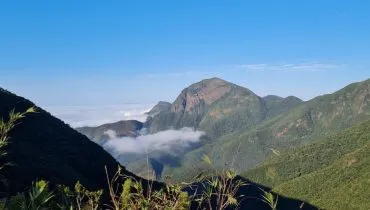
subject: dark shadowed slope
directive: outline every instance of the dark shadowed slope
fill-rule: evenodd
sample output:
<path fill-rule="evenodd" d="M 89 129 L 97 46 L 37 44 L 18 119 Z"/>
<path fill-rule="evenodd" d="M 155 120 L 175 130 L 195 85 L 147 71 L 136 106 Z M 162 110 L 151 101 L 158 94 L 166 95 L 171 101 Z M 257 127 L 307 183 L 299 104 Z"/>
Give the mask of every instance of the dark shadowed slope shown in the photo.
<path fill-rule="evenodd" d="M 99 146 L 61 121 L 40 108 L 37 108 L 38 113 L 30 114 L 10 132 L 10 142 L 7 148 L 8 155 L 4 161 L 10 161 L 13 165 L 3 170 L 4 175 L 8 179 L 9 189 L 11 193 L 23 191 L 26 188 L 34 181 L 38 179 L 43 179 L 48 180 L 53 184 L 65 184 L 71 186 L 78 180 L 84 185 L 91 189 L 105 188 L 106 184 L 106 175 L 103 167 L 107 166 L 109 174 L 115 174 L 118 165 L 117 161 Z M 9 112 L 13 109 L 18 112 L 24 111 L 31 106 L 35 106 L 32 102 L 4 90 L 0 88 L 0 116 L 6 119 Z M 134 176 L 134 175 L 126 171 L 127 175 Z"/>

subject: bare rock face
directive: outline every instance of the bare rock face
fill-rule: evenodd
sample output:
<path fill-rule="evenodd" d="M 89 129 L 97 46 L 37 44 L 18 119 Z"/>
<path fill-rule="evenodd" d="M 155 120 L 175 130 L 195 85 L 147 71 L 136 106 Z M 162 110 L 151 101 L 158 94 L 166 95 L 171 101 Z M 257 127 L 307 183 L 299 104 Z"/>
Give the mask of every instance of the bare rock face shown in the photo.
<path fill-rule="evenodd" d="M 179 113 L 184 112 L 190 112 L 192 108 L 203 101 L 206 105 L 210 105 L 219 99 L 230 91 L 231 87 L 229 83 L 221 79 L 217 78 L 211 78 L 192 85 L 182 91 L 171 107 L 171 111 Z"/>

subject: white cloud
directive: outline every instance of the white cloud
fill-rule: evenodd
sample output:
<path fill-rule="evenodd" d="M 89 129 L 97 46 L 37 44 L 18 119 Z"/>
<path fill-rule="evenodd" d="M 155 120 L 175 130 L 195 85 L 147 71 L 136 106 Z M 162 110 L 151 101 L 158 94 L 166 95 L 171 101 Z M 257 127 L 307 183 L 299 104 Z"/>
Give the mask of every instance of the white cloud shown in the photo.
<path fill-rule="evenodd" d="M 318 71 L 334 69 L 335 68 L 339 66 L 334 64 L 320 63 L 290 63 L 286 64 L 247 64 L 236 66 L 240 68 L 252 71 L 273 71 L 292 72 L 307 72 Z"/>
<path fill-rule="evenodd" d="M 122 120 L 136 120 L 144 122 L 147 117 L 144 113 L 148 112 L 155 104 L 122 104 L 124 105 L 104 106 L 95 107 L 77 106 L 59 106 L 45 107 L 45 109 L 72 126 L 73 127 L 92 126 L 96 126 L 108 123 L 116 122 Z"/>
<path fill-rule="evenodd" d="M 118 138 L 109 140 L 102 146 L 109 151 L 112 151 L 113 155 L 117 157 L 121 154 L 130 153 L 142 154 L 153 151 L 172 152 L 177 149 L 182 148 L 187 148 L 193 143 L 197 143 L 204 134 L 205 136 L 205 132 L 201 131 L 196 131 L 190 128 L 183 128 L 179 130 L 169 130 L 163 131 L 153 134 L 139 136 L 135 138 L 129 137 Z M 112 134 L 112 131 L 109 132 Z"/>

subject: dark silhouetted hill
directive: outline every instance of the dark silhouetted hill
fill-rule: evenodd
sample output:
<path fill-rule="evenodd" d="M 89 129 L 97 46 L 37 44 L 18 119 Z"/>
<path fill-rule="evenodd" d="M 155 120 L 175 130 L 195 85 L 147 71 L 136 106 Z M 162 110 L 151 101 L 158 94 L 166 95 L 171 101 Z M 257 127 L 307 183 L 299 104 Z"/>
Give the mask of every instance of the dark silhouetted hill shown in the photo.
<path fill-rule="evenodd" d="M 104 167 L 106 166 L 109 174 L 113 175 L 116 171 L 119 164 L 116 160 L 101 147 L 73 129 L 63 122 L 42 109 L 37 107 L 38 113 L 29 114 L 9 133 L 10 139 L 9 144 L 6 149 L 8 154 L 3 161 L 9 162 L 13 165 L 6 168 L 1 172 L 6 177 L 8 185 L 7 189 L 2 185 L 0 190 L 3 192 L 8 191 L 12 194 L 23 191 L 30 186 L 33 181 L 43 179 L 50 181 L 53 184 L 64 184 L 68 186 L 73 186 L 78 180 L 85 186 L 90 189 L 95 189 L 106 188 L 106 175 Z M 27 99 L 17 96 L 3 89 L 0 89 L 0 116 L 6 120 L 9 112 L 13 109 L 17 112 L 23 112 L 28 108 L 35 105 Z M 136 177 L 133 173 L 126 171 L 126 175 Z"/>

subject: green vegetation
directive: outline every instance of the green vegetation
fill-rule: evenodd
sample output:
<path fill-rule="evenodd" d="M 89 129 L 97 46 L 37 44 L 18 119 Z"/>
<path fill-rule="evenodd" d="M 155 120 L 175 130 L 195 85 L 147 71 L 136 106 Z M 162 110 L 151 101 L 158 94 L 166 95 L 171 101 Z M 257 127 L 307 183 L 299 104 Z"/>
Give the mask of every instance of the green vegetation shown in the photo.
<path fill-rule="evenodd" d="M 284 151 L 280 151 L 280 155 L 272 154 L 261 166 L 243 173 L 244 176 L 256 182 L 273 187 L 275 191 L 284 195 L 306 200 L 311 203 L 325 209 L 368 209 L 370 205 L 370 191 L 369 187 L 370 167 L 370 121 L 361 124 L 346 130 L 338 134 L 329 136 L 325 139 L 303 147 Z"/>
<path fill-rule="evenodd" d="M 112 178 L 112 180 L 108 179 L 109 187 L 109 193 L 112 205 L 111 205 L 110 209 L 118 210 L 129 209 L 180 209 L 178 210 L 188 209 L 190 205 L 190 199 L 187 193 L 182 191 L 181 185 L 172 185 L 168 184 L 166 187 L 156 191 L 152 190 L 151 185 L 151 181 L 149 181 L 149 187 L 146 193 L 141 183 L 131 177 L 125 177 L 125 180 L 121 188 L 115 187 L 121 184 L 116 182 L 120 176 L 125 176 L 121 173 L 120 169 Z M 118 191 L 122 188 L 121 192 Z"/>
<path fill-rule="evenodd" d="M 189 196 L 188 193 L 182 190 L 183 186 L 179 184 L 174 185 L 169 184 L 163 189 L 156 191 L 149 190 L 145 193 L 142 183 L 127 177 L 121 188 L 119 183 L 115 183 L 119 176 L 123 176 L 119 170 L 110 181 L 108 178 L 109 188 L 109 197 L 110 199 L 108 204 L 103 204 L 101 199 L 104 191 L 100 190 L 93 192 L 86 190 L 78 181 L 72 191 L 66 186 L 59 185 L 57 190 L 53 191 L 49 189 L 48 182 L 42 180 L 33 183 L 29 191 L 25 193 L 20 193 L 10 197 L 7 203 L 2 203 L 3 209 L 16 210 L 29 210 L 50 209 L 71 210 L 75 209 L 80 210 L 95 210 L 100 209 L 125 210 L 131 210 L 135 209 L 139 210 L 150 209 L 157 210 L 161 209 L 181 210 L 190 209 L 192 204 L 196 209 L 210 209 L 221 210 L 230 208 L 237 209 L 240 201 L 241 194 L 238 199 L 235 197 L 240 186 L 245 185 L 243 181 L 233 182 L 234 174 L 229 171 L 225 174 L 217 174 L 221 177 L 214 177 L 210 179 L 205 179 L 201 186 L 204 188 L 203 192 Z M 278 198 L 270 192 L 266 192 L 261 189 L 263 193 L 262 198 L 255 197 L 254 199 L 259 199 L 272 209 L 276 209 Z"/>
<path fill-rule="evenodd" d="M 101 208 L 100 200 L 102 195 L 102 190 L 91 192 L 87 190 L 78 182 L 77 182 L 73 191 L 65 186 L 59 185 L 57 191 L 53 191 L 49 189 L 49 183 L 43 180 L 33 183 L 28 192 L 24 193 L 18 193 L 17 195 L 10 197 L 8 202 L 4 205 L 4 209 L 15 210 L 31 210 L 50 209 L 71 210 L 76 209 L 80 210 L 84 209 L 89 210 L 96 210 Z"/>
<path fill-rule="evenodd" d="M 38 181 L 32 184 L 31 188 L 28 193 L 19 193 L 15 196 L 11 197 L 8 204 L 6 205 L 8 209 L 13 210 L 30 210 L 45 209 L 50 206 L 51 201 L 54 197 L 54 195 L 49 191 L 48 187 L 48 183 L 42 180 L 43 181 Z"/>

